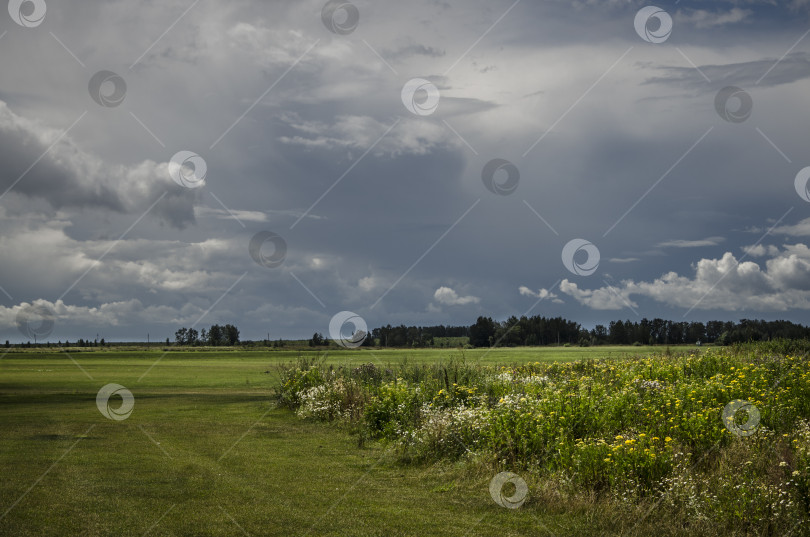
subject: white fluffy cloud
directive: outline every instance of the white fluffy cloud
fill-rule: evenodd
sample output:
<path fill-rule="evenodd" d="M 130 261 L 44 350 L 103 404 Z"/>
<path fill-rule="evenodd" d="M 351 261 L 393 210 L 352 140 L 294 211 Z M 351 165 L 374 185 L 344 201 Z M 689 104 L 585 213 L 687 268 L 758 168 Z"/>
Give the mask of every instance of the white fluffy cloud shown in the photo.
<path fill-rule="evenodd" d="M 473 296 L 459 296 L 456 291 L 451 288 L 442 286 L 437 289 L 434 294 L 434 298 L 438 303 L 449 306 L 463 305 L 476 304 L 480 302 L 480 298 Z"/>
<path fill-rule="evenodd" d="M 89 327 L 97 328 L 124 325 L 136 323 L 158 322 L 177 323 L 187 321 L 189 317 L 186 313 L 169 306 L 146 306 L 136 299 L 106 303 L 91 307 L 66 304 L 61 300 L 53 302 L 45 300 L 36 300 L 30 304 L 25 302 L 11 307 L 0 306 L 0 325 L 10 327 L 16 325 L 19 315 L 21 320 L 25 318 L 25 314 L 31 315 L 30 319 L 32 323 L 39 323 L 40 316 L 28 312 L 37 312 L 36 308 L 43 308 L 50 312 L 54 325 L 59 325 L 60 329 L 66 325 L 78 329 Z"/>
<path fill-rule="evenodd" d="M 560 290 L 576 299 L 580 303 L 597 310 L 617 310 L 622 309 L 628 306 L 637 307 L 637 304 L 629 300 L 629 293 L 625 290 L 612 287 L 606 287 L 590 290 L 580 289 L 577 284 L 564 279 L 560 285 Z"/>
<path fill-rule="evenodd" d="M 727 252 L 719 259 L 702 259 L 696 264 L 694 276 L 689 277 L 670 272 L 650 282 L 626 280 L 616 287 L 604 287 L 590 290 L 581 288 L 575 283 L 564 279 L 560 286 L 561 291 L 575 298 L 580 303 L 597 310 L 619 310 L 629 305 L 637 307 L 630 297 L 636 295 L 650 298 L 658 302 L 673 306 L 708 310 L 715 309 L 734 311 L 748 310 L 767 311 L 785 311 L 793 309 L 810 309 L 810 249 L 804 244 L 787 245 L 775 256 L 765 262 L 764 269 L 759 264 L 749 261 L 740 262 L 732 253 Z M 766 249 L 752 248 L 757 253 L 766 254 Z"/>
<path fill-rule="evenodd" d="M 130 239 L 126 240 L 100 239 L 79 240 L 68 235 L 69 223 L 58 220 L 45 221 L 32 217 L 25 220 L 15 219 L 0 209 L 0 221 L 10 232 L 0 236 L 0 248 L 7 256 L 0 270 L 0 276 L 8 280 L 17 274 L 17 287 L 10 292 L 26 287 L 36 288 L 41 296 L 55 298 L 69 289 L 76 289 L 86 299 L 103 302 L 123 301 L 143 293 L 186 293 L 201 289 L 221 289 L 225 282 L 232 281 L 233 259 L 241 257 L 240 244 L 234 241 L 212 238 L 194 244 L 171 240 Z M 43 252 L 47 252 L 48 262 L 43 262 Z"/>
<path fill-rule="evenodd" d="M 806 218 L 795 224 L 791 225 L 785 225 L 777 227 L 772 230 L 772 234 L 778 234 L 797 237 L 803 237 L 810 236 L 810 218 Z"/>
<path fill-rule="evenodd" d="M 549 298 L 554 303 L 560 304 L 564 303 L 557 295 L 553 293 L 546 289 L 540 289 L 536 292 L 528 287 L 524 286 L 520 286 L 519 291 L 520 295 L 524 296 L 528 296 L 540 299 L 545 299 Z"/>
<path fill-rule="evenodd" d="M 746 246 L 741 249 L 749 256 L 756 257 L 761 257 L 766 255 L 774 256 L 778 255 L 779 251 L 778 247 L 771 245 L 767 246 L 767 247 L 761 244 Z"/>

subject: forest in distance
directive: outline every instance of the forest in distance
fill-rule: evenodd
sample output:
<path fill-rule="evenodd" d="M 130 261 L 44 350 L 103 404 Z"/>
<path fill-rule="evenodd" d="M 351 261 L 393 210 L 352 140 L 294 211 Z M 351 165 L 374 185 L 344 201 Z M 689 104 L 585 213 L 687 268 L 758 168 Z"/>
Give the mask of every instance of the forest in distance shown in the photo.
<path fill-rule="evenodd" d="M 611 321 L 607 326 L 599 324 L 589 331 L 582 327 L 579 323 L 559 317 L 550 318 L 539 316 L 517 318 L 513 316 L 503 321 L 496 321 L 489 317 L 480 316 L 472 326 L 439 326 L 425 327 L 387 326 L 373 329 L 364 343 L 386 347 L 409 347 L 432 346 L 436 338 L 468 337 L 469 345 L 475 347 L 502 347 L 564 345 L 670 345 L 708 343 L 722 345 L 752 341 L 765 341 L 775 339 L 810 339 L 810 328 L 790 321 L 779 320 L 773 321 L 743 319 L 739 321 L 679 322 L 657 318 L 650 320 L 645 318 L 639 321 L 623 320 Z"/>
<path fill-rule="evenodd" d="M 657 318 L 650 320 L 645 318 L 638 321 L 611 321 L 607 326 L 599 324 L 590 330 L 583 328 L 579 323 L 560 317 L 531 316 L 513 317 L 498 322 L 489 317 L 479 316 L 471 326 L 456 326 L 448 325 L 424 326 L 388 325 L 372 329 L 365 335 L 361 334 L 362 346 L 395 348 L 404 347 L 416 348 L 467 345 L 474 347 L 502 347 L 568 345 L 663 345 L 704 344 L 729 345 L 734 343 L 780 339 L 810 339 L 810 327 L 784 320 L 771 321 L 743 319 L 739 321 L 679 322 Z M 196 330 L 182 328 L 176 332 L 176 345 L 210 345 L 259 344 L 284 346 L 285 340 L 252 342 L 239 340 L 239 330 L 234 326 L 226 324 L 226 328 L 213 327 L 207 333 L 204 329 L 198 339 Z M 316 331 L 306 343 L 312 347 L 329 346 L 331 339 Z"/>

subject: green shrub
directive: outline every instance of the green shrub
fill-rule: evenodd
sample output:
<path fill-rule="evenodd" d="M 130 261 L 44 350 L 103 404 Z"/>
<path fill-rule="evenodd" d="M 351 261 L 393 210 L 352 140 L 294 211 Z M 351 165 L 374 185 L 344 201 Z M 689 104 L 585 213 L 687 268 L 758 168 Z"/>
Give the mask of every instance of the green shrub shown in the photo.
<path fill-rule="evenodd" d="M 369 436 L 376 438 L 395 439 L 413 429 L 419 421 L 421 408 L 425 401 L 422 392 L 418 386 L 411 389 L 406 381 L 399 379 L 382 385 L 376 389 L 365 408 L 364 419 L 369 431 Z"/>

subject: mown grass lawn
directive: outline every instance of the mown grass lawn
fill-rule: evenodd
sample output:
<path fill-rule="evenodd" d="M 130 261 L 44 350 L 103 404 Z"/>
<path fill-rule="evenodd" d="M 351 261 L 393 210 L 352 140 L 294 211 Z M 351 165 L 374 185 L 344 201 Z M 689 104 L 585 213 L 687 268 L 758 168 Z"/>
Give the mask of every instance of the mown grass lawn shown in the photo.
<path fill-rule="evenodd" d="M 523 508 L 514 511 L 496 506 L 487 490 L 491 474 L 452 464 L 401 466 L 380 445 L 371 443 L 358 447 L 356 438 L 337 426 L 300 420 L 290 410 L 275 408 L 272 393 L 278 379 L 273 364 L 295 359 L 297 352 L 191 352 L 169 353 L 143 377 L 162 352 L 148 351 L 71 352 L 72 360 L 64 354 L 9 353 L 0 362 L 0 535 L 358 535 L 362 536 L 433 535 L 646 535 L 662 522 L 653 515 L 634 527 L 623 517 L 589 503 L 551 510 L 532 493 Z M 532 350 L 465 351 L 467 360 L 503 363 L 576 358 L 576 353 L 636 353 L 638 348 Z M 104 417 L 96 407 L 97 391 L 108 382 L 124 385 L 134 394 L 135 407 L 129 419 L 117 422 Z M 395 362 L 407 354 L 409 360 L 440 360 L 457 351 L 382 351 L 370 360 L 367 351 L 333 352 L 327 359 L 342 363 Z"/>

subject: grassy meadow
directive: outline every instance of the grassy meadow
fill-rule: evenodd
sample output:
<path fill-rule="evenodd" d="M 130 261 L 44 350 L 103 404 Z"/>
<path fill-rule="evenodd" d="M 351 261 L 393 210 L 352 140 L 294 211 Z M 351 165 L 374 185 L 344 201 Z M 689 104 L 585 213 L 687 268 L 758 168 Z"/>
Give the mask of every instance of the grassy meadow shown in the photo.
<path fill-rule="evenodd" d="M 9 352 L 0 361 L 0 535 L 454 535 L 694 535 L 697 527 L 706 535 L 801 535 L 806 529 L 796 504 L 777 512 L 771 525 L 759 522 L 761 503 L 744 499 L 787 491 L 793 503 L 795 490 L 785 484 L 797 470 L 806 484 L 804 438 L 794 418 L 808 419 L 807 406 L 801 406 L 807 362 L 743 353 L 702 362 L 703 356 L 721 351 L 702 349 L 687 370 L 690 348 L 670 349 L 672 356 L 649 357 L 655 349 L 639 347 L 564 347 L 535 349 L 291 351 L 208 349 L 165 352 L 160 348 L 55 352 Z M 740 439 L 727 433 L 715 411 L 728 401 L 751 393 L 749 382 L 761 382 L 748 397 L 762 410 L 763 433 Z M 738 518 L 722 510 L 723 496 L 715 512 L 695 511 L 678 502 L 708 491 L 729 475 L 740 496 Z M 528 484 L 528 495 L 520 509 L 497 506 L 488 489 L 495 473 L 512 470 Z M 134 395 L 133 413 L 121 421 L 108 419 L 97 409 L 96 394 L 109 382 L 124 386 Z M 689 433 L 673 435 L 660 420 L 648 420 L 636 405 L 682 417 L 678 425 Z M 449 389 L 433 375 L 449 368 L 465 379 Z M 694 465 L 696 447 L 714 436 L 721 443 Z M 647 443 L 654 442 L 662 464 L 645 467 Z M 663 387 L 628 389 L 634 378 L 651 382 L 655 376 Z M 679 392 L 687 387 L 707 392 L 700 404 Z M 663 498 L 657 479 L 680 479 Z M 643 440 L 644 428 L 656 428 L 658 440 Z M 354 383 L 355 391 L 335 389 L 336 381 Z M 569 427 L 560 418 L 591 417 Z M 544 447 L 564 437 L 564 450 Z M 286 382 L 297 376 L 306 380 L 294 388 Z M 730 373 L 746 367 L 747 380 Z M 695 479 L 707 475 L 706 489 Z M 535 442 L 518 445 L 519 436 Z M 771 375 L 783 376 L 774 387 Z M 464 435 L 461 451 L 455 437 Z M 328 394 L 322 402 L 314 392 Z"/>

